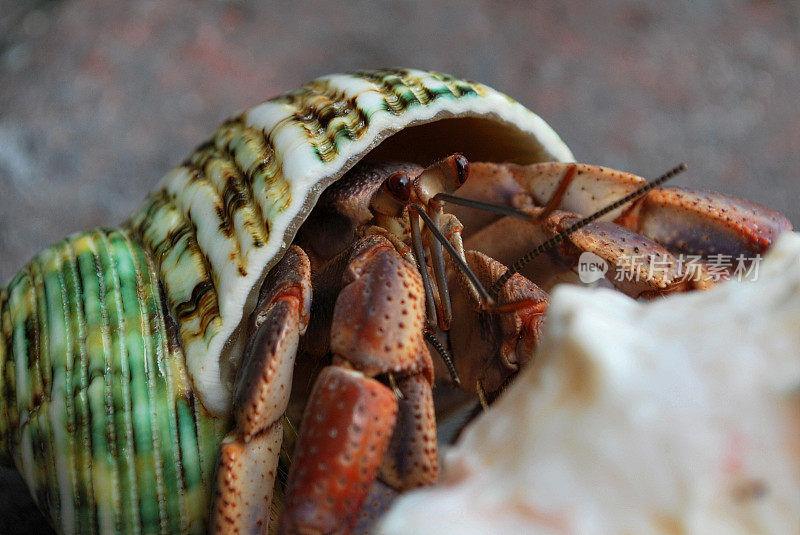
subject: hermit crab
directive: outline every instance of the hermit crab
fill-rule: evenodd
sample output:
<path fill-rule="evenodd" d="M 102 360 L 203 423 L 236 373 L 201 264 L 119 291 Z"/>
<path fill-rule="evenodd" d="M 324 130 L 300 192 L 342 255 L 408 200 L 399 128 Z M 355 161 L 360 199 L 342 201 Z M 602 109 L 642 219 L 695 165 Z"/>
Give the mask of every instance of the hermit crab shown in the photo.
<path fill-rule="evenodd" d="M 278 531 L 284 533 L 348 533 L 386 493 L 432 483 L 438 477 L 434 381 L 451 381 L 484 400 L 500 390 L 533 355 L 547 305 L 546 289 L 569 273 L 582 252 L 592 252 L 611 264 L 637 274 L 617 284 L 626 293 L 645 298 L 712 285 L 703 264 L 688 278 L 676 256 L 684 252 L 733 255 L 762 253 L 790 224 L 783 216 L 762 206 L 720 194 L 654 186 L 631 174 L 575 163 L 569 150 L 539 117 L 494 89 L 436 72 L 380 70 L 322 77 L 232 118 L 166 177 L 121 227 L 77 233 L 40 253 L 0 291 L 0 457 L 14 462 L 39 505 L 59 532 L 229 533 Z M 285 432 L 301 415 L 296 444 L 283 443 Z M 282 457 L 292 458 L 287 478 L 277 477 Z"/>

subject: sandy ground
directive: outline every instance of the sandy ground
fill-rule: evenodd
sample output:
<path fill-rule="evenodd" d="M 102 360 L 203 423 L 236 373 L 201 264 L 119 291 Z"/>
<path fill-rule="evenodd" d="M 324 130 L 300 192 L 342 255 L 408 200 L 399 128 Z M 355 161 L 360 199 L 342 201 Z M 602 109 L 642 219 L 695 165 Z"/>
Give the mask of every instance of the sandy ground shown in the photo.
<path fill-rule="evenodd" d="M 71 232 L 121 221 L 159 178 L 211 132 L 219 121 L 239 110 L 323 74 L 357 68 L 403 66 L 436 69 L 483 82 L 504 91 L 542 115 L 562 136 L 579 160 L 617 167 L 652 177 L 684 160 L 691 169 L 677 183 L 740 195 L 777 208 L 799 224 L 800 162 L 800 6 L 790 1 L 607 2 L 476 2 L 468 7 L 457 2 L 295 2 L 263 6 L 255 2 L 161 2 L 137 0 L 120 4 L 96 1 L 30 2 L 0 0 L 0 281 L 6 281 L 38 250 Z M 39 533 L 44 524 L 15 473 L 0 470 L 0 532 Z"/>

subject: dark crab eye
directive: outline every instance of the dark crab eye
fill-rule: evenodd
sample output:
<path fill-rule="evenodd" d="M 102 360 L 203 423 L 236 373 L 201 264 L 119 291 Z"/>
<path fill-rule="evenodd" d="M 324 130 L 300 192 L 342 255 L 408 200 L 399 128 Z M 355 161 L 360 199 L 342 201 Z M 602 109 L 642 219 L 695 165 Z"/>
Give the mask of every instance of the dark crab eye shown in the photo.
<path fill-rule="evenodd" d="M 468 177 L 469 169 L 469 163 L 467 159 L 464 155 L 460 154 L 454 154 L 454 161 L 457 173 L 457 180 L 459 186 L 464 184 Z"/>
<path fill-rule="evenodd" d="M 412 181 L 408 174 L 404 171 L 398 171 L 389 176 L 385 182 L 388 193 L 397 200 L 403 203 L 407 203 L 411 199 Z"/>

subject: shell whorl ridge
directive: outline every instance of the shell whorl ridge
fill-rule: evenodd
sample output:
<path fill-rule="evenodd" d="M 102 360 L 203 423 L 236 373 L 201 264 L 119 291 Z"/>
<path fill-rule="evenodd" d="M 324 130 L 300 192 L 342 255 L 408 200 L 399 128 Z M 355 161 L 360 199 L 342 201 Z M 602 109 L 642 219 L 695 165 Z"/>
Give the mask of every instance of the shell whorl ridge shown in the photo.
<path fill-rule="evenodd" d="M 543 120 L 506 96 L 483 85 L 432 72 L 409 70 L 381 70 L 323 77 L 247 111 L 226 122 L 180 166 L 169 173 L 120 229 L 102 229 L 76 234 L 40 253 L 0 291 L 0 460 L 11 457 L 54 526 L 63 533 L 122 532 L 202 533 L 219 443 L 226 427 L 232 389 L 224 371 L 235 369 L 241 345 L 239 325 L 252 308 L 261 281 L 289 243 L 323 190 L 363 157 L 393 157 L 424 164 L 457 150 L 471 159 L 525 163 L 547 160 L 572 160 L 571 152 Z"/>
<path fill-rule="evenodd" d="M 64 533 L 135 532 L 204 533 L 205 513 L 224 421 L 210 416 L 193 396 L 175 326 L 165 312 L 154 265 L 149 256 L 127 229 L 79 233 L 39 253 L 0 293 L 0 314 L 4 344 L 0 344 L 0 445 L 9 451 L 39 506 L 49 515 L 55 527 Z"/>
<path fill-rule="evenodd" d="M 224 413 L 230 404 L 230 385 L 226 384 L 219 362 L 235 361 L 232 348 L 236 348 L 234 333 L 252 304 L 260 281 L 294 236 L 294 232 L 313 206 L 321 191 L 387 137 L 410 126 L 448 118 L 483 117 L 517 135 L 516 160 L 572 160 L 571 152 L 543 120 L 508 97 L 483 85 L 458 79 L 440 73 L 410 70 L 386 70 L 327 76 L 249 110 L 223 124 L 213 137 L 162 180 L 160 187 L 131 218 L 131 224 L 156 259 L 170 308 L 178 322 L 189 371 L 202 401 L 212 413 Z"/>

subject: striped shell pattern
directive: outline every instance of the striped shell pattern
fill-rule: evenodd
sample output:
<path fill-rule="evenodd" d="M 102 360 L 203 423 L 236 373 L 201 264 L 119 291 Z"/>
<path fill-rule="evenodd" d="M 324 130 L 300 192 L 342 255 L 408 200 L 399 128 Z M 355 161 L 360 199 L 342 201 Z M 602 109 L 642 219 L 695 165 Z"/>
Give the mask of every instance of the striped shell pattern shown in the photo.
<path fill-rule="evenodd" d="M 14 461 L 38 503 L 59 532 L 204 533 L 219 442 L 227 429 L 233 376 L 242 345 L 240 325 L 253 306 L 260 282 L 282 253 L 324 189 L 362 158 L 393 157 L 426 163 L 449 152 L 463 151 L 468 158 L 523 163 L 546 160 L 573 160 L 570 151 L 538 116 L 494 89 L 439 73 L 413 70 L 382 70 L 327 76 L 250 109 L 226 122 L 183 163 L 165 176 L 156 189 L 121 227 L 78 233 L 40 253 L 0 291 L 0 459 Z"/>

